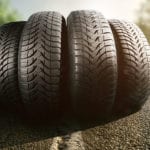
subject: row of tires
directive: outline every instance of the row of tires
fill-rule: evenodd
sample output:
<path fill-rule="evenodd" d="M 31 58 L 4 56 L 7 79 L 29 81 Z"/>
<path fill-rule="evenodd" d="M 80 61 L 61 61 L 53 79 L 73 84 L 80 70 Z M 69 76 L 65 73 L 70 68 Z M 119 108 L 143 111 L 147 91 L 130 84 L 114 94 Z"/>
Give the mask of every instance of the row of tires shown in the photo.
<path fill-rule="evenodd" d="M 3 108 L 19 109 L 32 118 L 58 117 L 63 113 L 70 109 L 77 115 L 84 118 L 99 118 L 108 116 L 115 112 L 120 113 L 131 113 L 141 108 L 149 96 L 150 78 L 150 47 L 144 35 L 136 25 L 125 21 L 115 20 L 107 20 L 101 13 L 94 11 L 73 11 L 67 19 L 67 26 L 63 16 L 56 12 L 39 12 L 32 15 L 27 22 L 16 22 L 10 23 L 0 26 L 0 103 Z"/>

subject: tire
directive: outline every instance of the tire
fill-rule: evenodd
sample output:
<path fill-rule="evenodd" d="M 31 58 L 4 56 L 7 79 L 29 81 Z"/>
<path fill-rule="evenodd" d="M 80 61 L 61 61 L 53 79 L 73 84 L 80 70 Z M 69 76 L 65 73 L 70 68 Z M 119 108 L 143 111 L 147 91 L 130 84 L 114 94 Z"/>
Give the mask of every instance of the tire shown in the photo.
<path fill-rule="evenodd" d="M 150 87 L 150 47 L 144 35 L 139 28 L 135 25 L 131 23 L 125 21 L 115 20 L 110 20 L 109 22 L 113 32 L 115 38 L 117 50 L 118 64 L 118 85 L 117 89 L 116 100 L 114 108 L 114 111 L 117 112 L 125 114 L 129 114 L 140 109 L 147 99 L 149 95 Z"/>
<path fill-rule="evenodd" d="M 6 24 L 0 26 L 0 103 L 2 108 L 5 109 L 11 110 L 15 110 L 18 108 L 16 107 L 20 105 L 20 99 L 18 81 L 18 66 L 17 68 L 18 60 L 18 50 L 21 33 L 24 26 L 25 22 L 14 22 Z"/>
<path fill-rule="evenodd" d="M 69 51 L 70 73 L 70 81 L 71 97 L 72 105 L 74 112 L 77 116 L 82 118 L 89 119 L 105 117 L 110 114 L 112 109 L 115 97 L 117 77 L 117 69 L 116 50 L 112 32 L 108 22 L 102 15 L 103 14 L 93 11 L 74 11 L 69 15 L 68 20 L 68 35 Z"/>
<path fill-rule="evenodd" d="M 62 85 L 64 83 L 63 78 L 63 74 L 65 66 L 63 66 L 65 49 L 64 49 L 66 44 L 64 39 L 66 35 L 65 31 L 66 29 L 65 20 L 62 15 L 56 12 L 40 12 L 32 15 L 29 19 L 24 28 L 21 39 L 19 51 L 19 83 L 22 100 L 24 105 L 26 114 L 30 117 L 35 119 L 39 119 L 39 117 L 45 119 L 58 116 L 60 114 L 61 108 L 62 99 L 60 100 Z"/>

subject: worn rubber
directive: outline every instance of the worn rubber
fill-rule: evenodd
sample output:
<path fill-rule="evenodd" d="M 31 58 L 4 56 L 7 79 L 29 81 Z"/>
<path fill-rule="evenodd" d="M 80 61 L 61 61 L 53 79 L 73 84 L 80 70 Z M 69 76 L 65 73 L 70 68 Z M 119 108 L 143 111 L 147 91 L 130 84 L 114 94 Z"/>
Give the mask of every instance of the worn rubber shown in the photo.
<path fill-rule="evenodd" d="M 37 119 L 40 117 L 45 119 L 45 117 L 50 119 L 60 114 L 60 107 L 62 98 L 60 99 L 62 83 L 64 83 L 62 75 L 64 66 L 63 65 L 63 59 L 65 51 L 64 47 L 65 43 L 65 30 L 66 26 L 65 24 L 65 20 L 62 15 L 56 12 L 40 12 L 32 15 L 29 19 L 24 28 L 21 39 L 19 53 L 19 81 L 21 96 L 28 116 L 33 117 Z"/>
<path fill-rule="evenodd" d="M 102 14 L 94 11 L 74 11 L 69 15 L 68 20 L 68 37 L 69 51 L 70 73 L 70 81 L 71 99 L 74 112 L 77 116 L 85 119 L 92 118 L 99 118 L 104 117 L 111 113 L 112 107 L 114 103 L 115 96 L 117 84 L 117 69 L 116 50 L 113 35 L 110 27 L 108 21 L 104 18 Z"/>
<path fill-rule="evenodd" d="M 0 105 L 4 108 L 2 109 L 15 110 L 20 104 L 20 100 L 18 84 L 18 66 L 17 68 L 18 60 L 18 50 L 21 33 L 24 26 L 25 22 L 14 22 L 6 24 L 0 26 Z"/>
<path fill-rule="evenodd" d="M 150 47 L 147 41 L 147 40 L 142 32 L 137 26 L 132 23 L 124 21 L 116 20 L 110 20 L 109 22 L 113 32 L 115 38 L 117 50 L 118 60 L 118 83 L 116 99 L 114 110 L 115 112 L 124 113 L 131 113 L 140 109 L 147 99 L 149 95 L 150 91 Z"/>

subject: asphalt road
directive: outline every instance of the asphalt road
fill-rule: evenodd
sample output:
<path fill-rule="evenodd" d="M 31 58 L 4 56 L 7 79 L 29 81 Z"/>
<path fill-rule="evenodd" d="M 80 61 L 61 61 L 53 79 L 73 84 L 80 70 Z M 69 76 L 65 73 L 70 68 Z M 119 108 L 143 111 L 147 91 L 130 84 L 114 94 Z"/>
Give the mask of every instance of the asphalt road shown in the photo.
<path fill-rule="evenodd" d="M 107 122 L 99 122 L 82 124 L 75 121 L 63 121 L 59 124 L 52 125 L 48 124 L 37 126 L 30 126 L 25 123 L 15 116 L 10 114 L 0 114 L 0 149 L 9 150 L 16 150 L 14 149 L 21 150 L 80 150 L 150 150 L 150 98 L 142 109 L 138 112 L 126 117 L 114 120 L 110 120 Z"/>

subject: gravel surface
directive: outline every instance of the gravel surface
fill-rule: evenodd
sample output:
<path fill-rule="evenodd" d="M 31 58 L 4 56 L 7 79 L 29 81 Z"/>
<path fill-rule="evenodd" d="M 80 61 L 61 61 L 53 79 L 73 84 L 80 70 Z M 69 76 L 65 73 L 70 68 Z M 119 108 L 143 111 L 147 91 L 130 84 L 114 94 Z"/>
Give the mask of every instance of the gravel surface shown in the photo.
<path fill-rule="evenodd" d="M 149 100 L 142 109 L 142 110 L 136 113 L 121 119 L 108 123 L 104 125 L 95 127 L 84 131 L 82 133 L 83 140 L 85 144 L 85 149 L 90 150 L 100 150 L 98 149 L 107 150 L 149 150 L 150 148 L 150 100 Z"/>
<path fill-rule="evenodd" d="M 9 150 L 16 150 L 14 149 L 23 150 L 21 149 L 28 150 L 87 150 L 150 150 L 150 101 L 149 99 L 142 109 L 138 112 L 129 116 L 122 118 L 106 123 L 96 123 L 92 124 L 88 123 L 85 125 L 77 123 L 73 121 L 63 121 L 59 124 L 51 125 L 46 124 L 45 126 L 29 126 L 23 122 L 21 122 L 19 118 L 9 114 L 0 114 L 0 149 Z"/>

